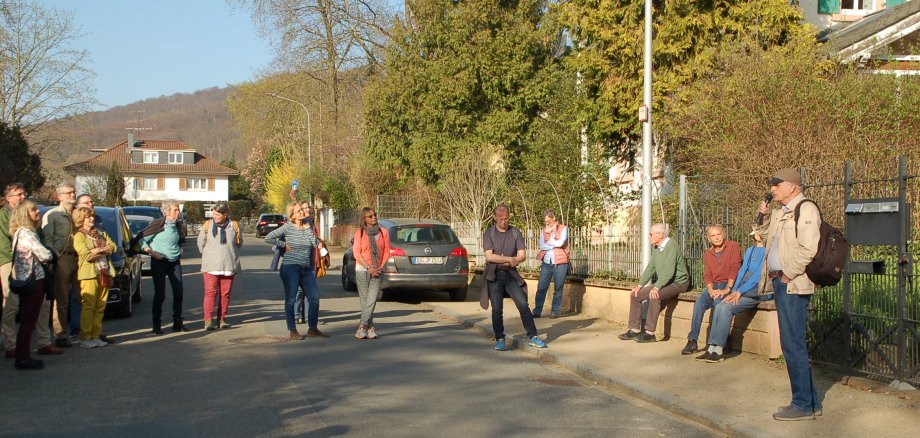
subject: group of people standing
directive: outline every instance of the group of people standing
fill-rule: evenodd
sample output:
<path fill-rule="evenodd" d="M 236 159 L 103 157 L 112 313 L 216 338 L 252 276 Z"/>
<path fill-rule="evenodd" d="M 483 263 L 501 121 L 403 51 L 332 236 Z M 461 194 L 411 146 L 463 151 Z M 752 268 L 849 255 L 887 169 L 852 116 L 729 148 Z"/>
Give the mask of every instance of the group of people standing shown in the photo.
<path fill-rule="evenodd" d="M 102 220 L 96 216 L 94 200 L 87 194 L 77 196 L 74 185 L 67 183 L 58 184 L 56 191 L 59 204 L 42 215 L 34 202 L 26 200 L 24 184 L 12 183 L 3 188 L 5 203 L 0 210 L 0 277 L 3 295 L 2 330 L 5 358 L 14 358 L 17 370 L 43 369 L 44 362 L 30 357 L 34 333 L 39 355 L 58 355 L 75 345 L 87 348 L 101 347 L 116 342 L 101 331 L 110 287 L 114 285 L 117 274 L 111 256 L 119 249 L 103 228 Z M 203 255 L 202 270 L 205 286 L 205 328 L 229 327 L 226 316 L 234 278 L 240 272 L 239 251 L 242 239 L 238 224 L 230 220 L 230 210 L 227 202 L 218 202 L 212 208 L 213 219 L 207 221 L 198 236 L 198 246 Z M 154 285 L 152 312 L 153 334 L 162 334 L 161 319 L 167 277 L 173 292 L 173 331 L 187 331 L 182 315 L 183 287 L 178 225 L 179 203 L 169 199 L 160 206 L 164 216 L 153 221 L 131 241 L 151 256 L 151 274 Z M 221 300 L 217 321 L 209 324 L 218 294 Z M 29 286 L 11 287 L 11 282 Z"/>
<path fill-rule="evenodd" d="M 110 341 L 101 330 L 108 290 L 115 273 L 110 257 L 117 248 L 105 231 L 97 226 L 91 198 L 77 195 L 72 184 L 61 184 L 55 189 L 60 204 L 42 216 L 36 203 L 26 200 L 24 185 L 15 182 L 4 188 L 5 205 L 0 210 L 0 278 L 3 288 L 3 329 L 5 357 L 14 359 L 16 369 L 31 370 L 44 368 L 43 361 L 30 357 L 33 331 L 38 339 L 38 355 L 60 354 L 75 343 L 87 348 L 106 346 Z M 79 291 L 79 312 L 71 310 L 71 287 Z M 79 330 L 79 340 L 71 342 L 70 333 Z M 11 282 L 23 284 L 17 289 L 11 288 Z"/>

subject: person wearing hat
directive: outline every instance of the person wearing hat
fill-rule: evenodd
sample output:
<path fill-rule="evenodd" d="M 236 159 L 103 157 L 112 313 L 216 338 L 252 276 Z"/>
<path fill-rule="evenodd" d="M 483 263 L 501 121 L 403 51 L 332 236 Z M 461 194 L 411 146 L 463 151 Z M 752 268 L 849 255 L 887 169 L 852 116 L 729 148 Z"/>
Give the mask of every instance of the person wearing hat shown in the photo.
<path fill-rule="evenodd" d="M 729 294 L 735 284 L 738 273 L 742 263 L 740 245 L 736 242 L 725 238 L 724 229 L 721 224 L 713 224 L 706 227 L 707 238 L 711 245 L 709 249 L 703 253 L 705 290 L 695 300 L 690 331 L 687 338 L 688 342 L 680 354 L 687 355 L 692 354 L 698 350 L 698 341 L 705 312 L 720 303 L 725 296 Z"/>
<path fill-rule="evenodd" d="M 749 233 L 755 244 L 747 248 L 742 264 L 735 277 L 736 281 L 728 294 L 713 308 L 708 341 L 708 350 L 694 359 L 710 363 L 722 362 L 732 322 L 734 316 L 755 308 L 762 301 L 772 299 L 772 296 L 758 296 L 758 286 L 765 253 L 764 245 L 760 235 L 755 231 Z"/>
<path fill-rule="evenodd" d="M 770 211 L 767 202 L 762 202 L 757 210 L 768 218 L 756 229 L 765 240 L 765 262 L 762 268 L 758 290 L 760 295 L 774 294 L 779 323 L 781 347 L 787 367 L 792 393 L 791 405 L 781 407 L 774 415 L 774 419 L 784 421 L 813 419 L 822 413 L 822 404 L 818 397 L 809 361 L 806 339 L 808 308 L 812 296 L 817 288 L 805 273 L 805 268 L 814 258 L 818 248 L 821 219 L 818 207 L 812 202 L 803 203 L 799 211 L 798 221 L 794 218 L 796 207 L 806 199 L 802 191 L 802 181 L 798 172 L 788 168 L 777 171 L 769 181 L 771 194 L 779 206 Z"/>

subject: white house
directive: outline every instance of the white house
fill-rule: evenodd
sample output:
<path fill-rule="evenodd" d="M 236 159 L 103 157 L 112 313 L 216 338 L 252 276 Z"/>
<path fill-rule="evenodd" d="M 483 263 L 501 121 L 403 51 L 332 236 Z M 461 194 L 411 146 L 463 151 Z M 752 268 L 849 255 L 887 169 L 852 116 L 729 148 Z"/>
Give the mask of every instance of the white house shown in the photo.
<path fill-rule="evenodd" d="M 175 199 L 181 202 L 192 201 L 214 202 L 229 199 L 229 177 L 239 175 L 238 171 L 224 166 L 204 156 L 181 141 L 173 140 L 134 140 L 130 134 L 128 140 L 114 146 L 85 161 L 66 166 L 64 170 L 75 177 L 76 193 L 92 192 L 103 186 L 114 160 L 125 176 L 126 188 L 123 198 L 127 201 L 157 201 Z"/>
<path fill-rule="evenodd" d="M 799 4 L 806 20 L 814 25 L 821 31 L 835 25 L 857 21 L 868 15 L 903 4 L 909 0 L 794 0 L 792 4 Z"/>

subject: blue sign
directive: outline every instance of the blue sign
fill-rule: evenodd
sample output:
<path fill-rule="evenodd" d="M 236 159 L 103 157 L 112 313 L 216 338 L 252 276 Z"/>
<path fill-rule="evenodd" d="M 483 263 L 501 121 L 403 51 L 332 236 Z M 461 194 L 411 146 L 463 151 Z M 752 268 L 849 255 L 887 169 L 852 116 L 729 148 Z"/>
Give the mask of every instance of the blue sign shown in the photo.
<path fill-rule="evenodd" d="M 292 182 L 291 187 L 292 185 L 292 190 L 297 190 L 299 186 L 299 181 L 298 179 L 294 179 Z"/>

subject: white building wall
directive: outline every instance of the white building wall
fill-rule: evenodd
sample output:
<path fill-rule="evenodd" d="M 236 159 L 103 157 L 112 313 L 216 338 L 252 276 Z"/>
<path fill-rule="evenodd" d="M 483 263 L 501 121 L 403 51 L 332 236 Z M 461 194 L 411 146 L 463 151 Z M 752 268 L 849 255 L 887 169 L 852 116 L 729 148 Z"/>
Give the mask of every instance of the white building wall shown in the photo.
<path fill-rule="evenodd" d="M 126 190 L 123 198 L 128 201 L 140 200 L 147 201 L 160 201 L 170 199 L 175 199 L 181 202 L 192 201 L 214 202 L 229 199 L 229 182 L 227 176 L 214 176 L 215 182 L 215 190 L 211 191 L 205 190 L 179 190 L 179 177 L 164 177 L 164 190 L 142 190 L 142 181 L 138 181 L 138 190 L 134 189 L 134 177 L 125 177 Z M 104 175 L 77 175 L 75 179 L 76 192 L 79 194 L 96 191 L 104 187 Z"/>
<path fill-rule="evenodd" d="M 227 176 L 214 176 L 215 182 L 215 190 L 211 191 L 205 190 L 180 190 L 179 177 L 165 177 L 164 182 L 164 190 L 143 190 L 143 183 L 139 178 L 137 182 L 137 189 L 135 190 L 135 178 L 131 177 L 126 178 L 127 189 L 124 198 L 129 201 L 137 200 L 150 201 L 158 201 L 170 199 L 175 199 L 181 202 L 188 201 L 198 201 L 211 202 L 225 200 L 229 200 L 229 182 Z"/>
<path fill-rule="evenodd" d="M 825 14 L 818 14 L 818 0 L 800 0 L 799 5 L 800 8 L 806 21 L 810 23 L 820 30 L 826 29 L 835 23 L 831 20 L 832 16 Z"/>

